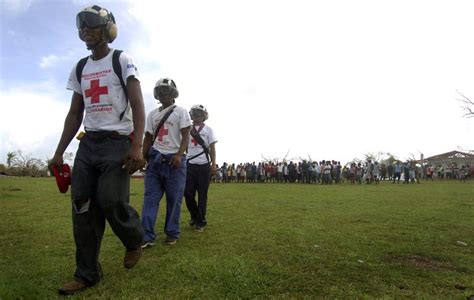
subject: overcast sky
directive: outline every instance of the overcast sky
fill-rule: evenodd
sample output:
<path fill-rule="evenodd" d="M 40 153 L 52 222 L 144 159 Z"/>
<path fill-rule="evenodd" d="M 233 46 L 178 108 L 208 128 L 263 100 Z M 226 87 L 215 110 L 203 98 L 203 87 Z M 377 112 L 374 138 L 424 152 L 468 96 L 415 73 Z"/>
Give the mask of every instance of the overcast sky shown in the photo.
<path fill-rule="evenodd" d="M 180 94 L 176 103 L 188 109 L 195 104 L 202 104 L 208 108 L 210 119 L 206 122 L 217 132 L 217 164 L 260 161 L 264 158 L 310 158 L 314 160 L 331 159 L 346 162 L 355 158 L 363 158 L 365 153 L 389 152 L 401 159 L 420 156 L 420 151 L 426 157 L 458 149 L 474 150 L 474 119 L 463 118 L 456 90 L 474 99 L 474 1 L 442 1 L 366 1 L 341 0 L 331 1 L 259 1 L 255 0 L 223 1 L 138 1 L 91 2 L 87 1 L 0 0 L 1 58 L 0 63 L 0 100 L 2 104 L 0 123 L 0 163 L 5 163 L 7 152 L 20 150 L 40 159 L 51 158 L 60 136 L 72 93 L 65 88 L 69 73 L 78 60 L 89 53 L 77 34 L 74 18 L 80 9 L 93 4 L 105 7 L 114 13 L 119 29 L 118 37 L 110 47 L 125 50 L 133 56 L 139 69 L 147 113 L 158 105 L 151 94 L 155 83 L 160 77 L 171 77 L 176 81 Z M 67 151 L 75 152 L 78 144 L 73 140 Z"/>

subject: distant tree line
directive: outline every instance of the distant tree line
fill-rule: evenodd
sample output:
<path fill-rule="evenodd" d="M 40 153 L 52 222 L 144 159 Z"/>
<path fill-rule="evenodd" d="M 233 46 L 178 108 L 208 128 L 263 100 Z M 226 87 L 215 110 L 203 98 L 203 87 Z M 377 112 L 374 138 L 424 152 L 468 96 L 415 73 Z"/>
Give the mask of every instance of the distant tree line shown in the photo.
<path fill-rule="evenodd" d="M 15 151 L 7 153 L 7 159 L 6 164 L 0 164 L 0 174 L 10 176 L 21 176 L 42 177 L 49 176 L 48 163 L 49 159 L 48 158 L 44 160 L 32 157 L 32 155 L 25 153 L 20 150 Z M 72 161 L 73 156 L 73 152 L 66 152 L 64 156 L 64 162 Z"/>

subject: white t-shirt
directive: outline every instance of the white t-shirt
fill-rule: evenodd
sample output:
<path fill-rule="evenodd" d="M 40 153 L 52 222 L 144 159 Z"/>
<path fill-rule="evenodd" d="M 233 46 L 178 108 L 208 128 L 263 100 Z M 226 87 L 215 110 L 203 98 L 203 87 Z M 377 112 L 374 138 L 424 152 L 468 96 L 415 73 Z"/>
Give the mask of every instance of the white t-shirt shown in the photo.
<path fill-rule="evenodd" d="M 184 108 L 176 106 L 161 128 L 152 146 L 155 149 L 164 154 L 174 154 L 178 152 L 181 140 L 181 129 L 191 126 L 191 120 L 188 113 Z M 161 108 L 156 108 L 149 113 L 146 122 L 145 131 L 154 136 L 157 127 L 163 117 L 174 105 L 160 111 Z"/>
<path fill-rule="evenodd" d="M 203 153 L 203 149 L 201 145 L 191 137 L 188 146 L 187 159 L 191 158 L 199 154 L 202 154 L 189 161 L 189 163 L 194 164 L 199 164 L 199 165 L 208 163 L 208 161 L 205 153 Z M 210 145 L 217 142 L 214 132 L 210 126 L 204 125 L 199 132 L 199 125 L 194 125 L 194 127 L 199 133 L 203 140 L 206 146 L 210 151 Z"/>
<path fill-rule="evenodd" d="M 321 172 L 321 167 L 319 165 L 315 165 L 314 169 L 317 174 L 320 174 Z"/>
<path fill-rule="evenodd" d="M 331 166 L 329 165 L 325 165 L 323 168 L 323 173 L 326 174 L 330 174 L 331 172 Z"/>
<path fill-rule="evenodd" d="M 90 58 L 87 61 L 82 72 L 81 84 L 79 84 L 76 75 L 76 65 L 72 68 L 67 85 L 67 89 L 71 90 L 83 96 L 85 111 L 84 128 L 89 131 L 116 131 L 121 134 L 128 135 L 133 131 L 132 113 L 130 107 L 129 101 L 127 100 L 119 79 L 113 69 L 112 58 L 114 50 L 112 48 L 106 57 L 95 61 Z M 122 77 L 126 84 L 128 76 L 134 76 L 138 81 L 139 77 L 138 72 L 132 58 L 127 53 L 122 52 L 119 59 L 122 70 Z M 120 114 L 126 111 L 121 121 Z"/>

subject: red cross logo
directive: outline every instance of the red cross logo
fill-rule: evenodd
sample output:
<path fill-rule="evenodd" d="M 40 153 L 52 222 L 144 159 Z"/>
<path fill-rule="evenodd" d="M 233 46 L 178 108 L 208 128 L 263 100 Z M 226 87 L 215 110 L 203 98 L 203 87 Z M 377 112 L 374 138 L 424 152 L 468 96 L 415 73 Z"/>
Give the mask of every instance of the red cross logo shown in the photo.
<path fill-rule="evenodd" d="M 202 129 L 204 126 L 204 124 L 203 124 L 199 125 L 199 126 L 197 130 L 196 129 L 194 126 L 192 130 L 193 136 L 194 134 L 195 133 L 199 134 L 199 133 Z M 196 146 L 199 144 L 194 138 L 193 138 L 192 137 L 191 141 L 195 147 Z"/>
<path fill-rule="evenodd" d="M 166 129 L 163 127 L 165 126 L 161 127 L 158 133 L 158 141 L 163 141 L 163 136 L 168 135 L 168 129 Z"/>
<path fill-rule="evenodd" d="M 108 94 L 108 87 L 106 86 L 100 86 L 99 80 L 97 79 L 95 80 L 91 80 L 90 83 L 90 89 L 85 90 L 85 96 L 87 97 L 91 97 L 91 104 L 99 103 L 100 101 L 100 95 L 104 94 Z"/>

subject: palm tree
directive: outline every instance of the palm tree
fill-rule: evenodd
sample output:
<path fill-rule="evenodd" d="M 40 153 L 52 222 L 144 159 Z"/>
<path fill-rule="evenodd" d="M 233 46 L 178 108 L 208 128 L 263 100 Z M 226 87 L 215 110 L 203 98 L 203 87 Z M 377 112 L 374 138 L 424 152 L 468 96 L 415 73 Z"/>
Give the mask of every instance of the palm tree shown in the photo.
<path fill-rule="evenodd" d="M 14 152 L 8 152 L 7 155 L 7 164 L 8 168 L 10 168 L 13 162 L 16 157 L 16 153 Z"/>

